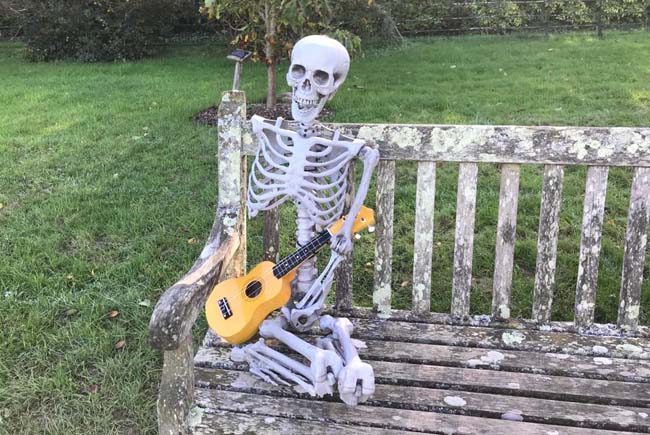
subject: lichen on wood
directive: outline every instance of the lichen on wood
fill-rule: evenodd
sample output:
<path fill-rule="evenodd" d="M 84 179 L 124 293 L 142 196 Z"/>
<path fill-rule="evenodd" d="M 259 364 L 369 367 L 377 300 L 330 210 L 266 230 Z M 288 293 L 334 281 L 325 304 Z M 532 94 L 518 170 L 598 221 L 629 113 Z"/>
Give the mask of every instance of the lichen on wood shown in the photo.
<path fill-rule="evenodd" d="M 519 181 L 520 169 L 519 165 L 506 164 L 501 167 L 501 181 L 499 205 L 495 257 L 495 263 L 493 285 L 492 316 L 497 319 L 510 319 L 510 301 L 514 263 L 514 250 L 516 231 L 518 200 Z"/>
<path fill-rule="evenodd" d="M 590 326 L 594 320 L 594 315 L 600 253 L 606 194 L 607 187 L 608 167 L 600 166 L 593 166 L 588 168 L 586 183 L 583 212 L 582 232 L 577 283 L 576 288 L 575 317 L 575 323 L 577 327 L 582 328 Z"/>
<path fill-rule="evenodd" d="M 542 184 L 540 216 L 538 235 L 536 268 L 534 289 L 533 312 L 532 319 L 540 323 L 546 323 L 550 321 L 555 283 L 555 277 L 559 228 L 559 220 L 563 186 L 564 168 L 558 165 L 547 165 L 544 169 L 544 175 Z"/>
<path fill-rule="evenodd" d="M 418 162 L 415 221 L 415 233 L 413 255 L 413 277 L 412 282 L 413 310 L 418 313 L 430 311 L 431 280 L 433 247 L 433 239 L 435 196 L 436 167 L 434 162 Z"/>
<path fill-rule="evenodd" d="M 393 124 L 329 124 L 328 128 L 339 129 L 344 133 L 378 145 L 383 159 L 398 160 L 499 163 L 578 164 L 614 166 L 650 166 L 650 128 L 606 127 L 503 126 L 475 125 L 415 125 Z M 258 147 L 250 132 L 250 123 L 244 135 L 244 152 L 253 155 Z"/>
<path fill-rule="evenodd" d="M 641 299 L 641 290 L 643 279 L 648 232 L 648 226 L 650 218 L 650 168 L 636 168 L 632 185 L 624 252 L 624 257 L 621 281 L 620 301 L 618 315 L 618 322 L 620 326 L 633 330 L 638 328 Z"/>
<path fill-rule="evenodd" d="M 465 163 L 460 165 L 458 179 L 458 185 L 456 219 L 453 276 L 452 289 L 451 315 L 463 317 L 469 315 L 470 294 L 471 286 L 475 215 L 477 186 L 478 166 L 474 163 Z"/>
<path fill-rule="evenodd" d="M 376 218 L 376 233 L 373 301 L 373 305 L 378 312 L 385 316 L 390 315 L 391 305 L 391 289 L 393 226 L 394 204 L 395 172 L 395 161 L 381 161 L 377 167 L 377 183 L 376 208 L 375 212 Z"/>

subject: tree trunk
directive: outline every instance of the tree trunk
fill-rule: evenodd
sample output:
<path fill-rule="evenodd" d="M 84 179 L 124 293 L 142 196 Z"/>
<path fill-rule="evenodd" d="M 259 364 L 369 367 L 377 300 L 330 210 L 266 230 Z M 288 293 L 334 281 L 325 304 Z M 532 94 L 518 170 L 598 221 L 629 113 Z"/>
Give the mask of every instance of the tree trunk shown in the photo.
<path fill-rule="evenodd" d="M 268 61 L 267 64 L 267 97 L 266 104 L 267 108 L 271 108 L 276 105 L 277 100 L 276 93 L 276 70 L 275 63 Z"/>
<path fill-rule="evenodd" d="M 267 97 L 266 104 L 267 108 L 274 107 L 277 101 L 276 94 L 276 58 L 275 45 L 276 23 L 276 13 L 271 2 L 267 0 L 265 3 L 265 8 L 264 19 L 266 27 L 265 44 L 265 53 L 267 68 Z"/>

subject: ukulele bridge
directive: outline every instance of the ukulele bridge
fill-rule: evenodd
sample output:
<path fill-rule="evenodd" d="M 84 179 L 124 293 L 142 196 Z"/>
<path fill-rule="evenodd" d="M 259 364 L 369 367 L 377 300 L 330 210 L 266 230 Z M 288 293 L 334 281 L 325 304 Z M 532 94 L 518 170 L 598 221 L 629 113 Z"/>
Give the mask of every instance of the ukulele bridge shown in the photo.
<path fill-rule="evenodd" d="M 226 319 L 227 319 L 232 316 L 232 312 L 227 299 L 225 297 L 223 298 L 218 300 L 218 304 L 221 311 L 222 316 Z"/>

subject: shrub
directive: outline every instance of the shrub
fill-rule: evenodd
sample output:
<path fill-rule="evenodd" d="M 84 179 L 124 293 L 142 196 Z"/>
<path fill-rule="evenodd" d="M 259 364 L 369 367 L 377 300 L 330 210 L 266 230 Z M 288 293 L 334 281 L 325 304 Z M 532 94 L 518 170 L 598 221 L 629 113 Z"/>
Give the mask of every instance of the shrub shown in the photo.
<path fill-rule="evenodd" d="M 51 60 L 69 58 L 90 62 L 141 58 L 152 53 L 163 35 L 172 29 L 176 21 L 176 13 L 193 7 L 194 2 L 189 0 L 29 0 L 27 7 L 29 17 L 24 31 L 28 49 L 28 56 L 34 60 Z"/>

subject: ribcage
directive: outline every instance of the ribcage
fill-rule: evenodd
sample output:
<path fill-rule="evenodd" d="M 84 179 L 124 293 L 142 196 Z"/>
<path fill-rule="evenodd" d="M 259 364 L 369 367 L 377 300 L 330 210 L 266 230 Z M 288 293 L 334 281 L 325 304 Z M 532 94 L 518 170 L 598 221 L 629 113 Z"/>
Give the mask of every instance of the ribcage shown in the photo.
<path fill-rule="evenodd" d="M 357 142 L 339 141 L 337 133 L 332 140 L 317 137 L 303 138 L 298 133 L 281 128 L 281 118 L 274 125 L 254 116 L 253 125 L 260 144 L 251 170 L 248 191 L 248 204 L 249 212 L 253 217 L 261 210 L 267 210 L 275 207 L 290 199 L 308 210 L 312 220 L 318 227 L 325 228 L 340 217 L 345 199 L 349 163 L 358 153 L 360 146 Z"/>

